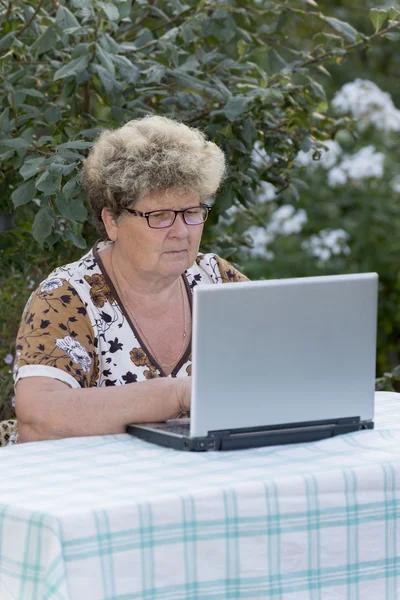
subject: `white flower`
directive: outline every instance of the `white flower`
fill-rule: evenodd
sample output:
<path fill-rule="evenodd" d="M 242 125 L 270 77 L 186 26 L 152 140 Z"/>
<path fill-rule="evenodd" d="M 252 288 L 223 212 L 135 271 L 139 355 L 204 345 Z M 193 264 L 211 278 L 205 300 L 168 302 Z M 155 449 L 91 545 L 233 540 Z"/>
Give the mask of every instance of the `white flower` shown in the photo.
<path fill-rule="evenodd" d="M 252 158 L 254 165 L 258 167 L 267 165 L 271 164 L 271 158 L 266 152 L 263 146 L 260 141 L 257 141 L 254 146 L 252 153 Z"/>
<path fill-rule="evenodd" d="M 237 214 L 240 213 L 240 209 L 235 205 L 231 205 L 223 214 L 221 214 L 219 218 L 222 223 L 226 226 L 227 226 L 233 223 Z"/>
<path fill-rule="evenodd" d="M 373 144 L 360 149 L 355 155 L 346 155 L 343 159 L 341 163 L 329 171 L 328 176 L 328 183 L 331 187 L 335 187 L 339 185 L 343 185 L 349 180 L 356 182 L 364 179 L 375 178 L 382 178 L 384 171 L 384 167 L 385 155 L 381 152 L 376 152 Z"/>
<path fill-rule="evenodd" d="M 393 191 L 397 193 L 400 193 L 400 177 L 398 174 L 397 176 L 393 178 L 390 184 Z"/>
<path fill-rule="evenodd" d="M 253 257 L 259 257 L 266 258 L 270 260 L 274 257 L 273 253 L 266 250 L 266 246 L 273 241 L 274 237 L 272 234 L 268 233 L 266 227 L 251 226 L 245 233 L 252 238 L 253 244 L 253 248 L 249 249 L 249 254 Z"/>
<path fill-rule="evenodd" d="M 344 185 L 347 181 L 347 175 L 345 171 L 340 167 L 333 167 L 328 173 L 328 185 L 331 187 L 336 187 L 340 185 Z"/>
<path fill-rule="evenodd" d="M 56 346 L 63 350 L 67 352 L 67 353 L 73 361 L 79 364 L 85 372 L 89 372 L 89 367 L 91 363 L 91 359 L 88 354 L 85 348 L 76 340 L 70 336 L 65 337 L 56 339 Z"/>
<path fill-rule="evenodd" d="M 345 84 L 336 94 L 332 101 L 332 107 L 342 113 L 349 113 L 358 120 L 360 129 L 362 130 L 371 125 L 382 131 L 400 131 L 400 112 L 394 105 L 390 94 L 383 91 L 372 81 L 357 79 L 355 81 Z"/>
<path fill-rule="evenodd" d="M 13 355 L 11 354 L 7 354 L 4 359 L 4 362 L 8 365 L 12 364 L 14 359 L 13 360 Z"/>
<path fill-rule="evenodd" d="M 264 181 L 262 182 L 261 183 L 261 189 L 258 196 L 258 200 L 261 204 L 262 203 L 268 202 L 274 199 L 276 194 L 277 189 L 274 185 L 269 182 Z"/>
<path fill-rule="evenodd" d="M 267 227 L 267 231 L 270 233 L 275 234 L 289 235 L 295 233 L 299 233 L 302 229 L 303 225 L 307 222 L 307 215 L 304 209 L 297 210 L 291 205 L 283 205 L 272 214 L 271 220 Z"/>
<path fill-rule="evenodd" d="M 59 278 L 52 278 L 47 280 L 42 284 L 41 288 L 41 292 L 49 292 L 58 288 L 62 286 L 64 281 Z"/>
<path fill-rule="evenodd" d="M 350 249 L 346 243 L 350 236 L 342 229 L 333 230 L 331 229 L 327 229 L 319 231 L 319 234 L 311 236 L 309 239 L 302 243 L 302 248 L 310 252 L 314 257 L 319 258 L 321 262 L 325 262 L 329 260 L 332 255 L 350 254 Z"/>
<path fill-rule="evenodd" d="M 314 169 L 320 166 L 325 169 L 329 169 L 335 165 L 339 157 L 342 153 L 342 149 L 338 142 L 333 140 L 330 140 L 322 142 L 326 148 L 311 148 L 308 152 L 300 151 L 297 155 L 295 161 L 296 165 L 300 167 L 306 167 L 310 169 Z M 316 150 L 320 150 L 321 154 L 319 160 L 314 160 L 313 156 Z"/>

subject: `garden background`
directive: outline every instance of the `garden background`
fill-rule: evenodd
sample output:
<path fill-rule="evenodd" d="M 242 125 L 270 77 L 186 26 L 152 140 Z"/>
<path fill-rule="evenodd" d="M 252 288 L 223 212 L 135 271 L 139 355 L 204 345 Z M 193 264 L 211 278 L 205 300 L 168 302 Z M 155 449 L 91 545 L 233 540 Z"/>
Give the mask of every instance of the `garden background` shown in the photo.
<path fill-rule="evenodd" d="M 377 271 L 380 277 L 377 368 L 377 388 L 399 390 L 400 292 L 400 175 L 399 171 L 400 123 L 400 5 L 377 0 L 330 1 L 204 0 L 115 0 L 111 2 L 94 0 L 0 0 L 0 420 L 13 416 L 12 364 L 19 318 L 30 293 L 54 267 L 78 258 L 96 239 L 78 178 L 81 164 L 98 132 L 146 114 L 164 114 L 201 128 L 225 150 L 230 174 L 217 197 L 205 230 L 203 250 L 215 251 L 240 267 L 252 279 Z"/>

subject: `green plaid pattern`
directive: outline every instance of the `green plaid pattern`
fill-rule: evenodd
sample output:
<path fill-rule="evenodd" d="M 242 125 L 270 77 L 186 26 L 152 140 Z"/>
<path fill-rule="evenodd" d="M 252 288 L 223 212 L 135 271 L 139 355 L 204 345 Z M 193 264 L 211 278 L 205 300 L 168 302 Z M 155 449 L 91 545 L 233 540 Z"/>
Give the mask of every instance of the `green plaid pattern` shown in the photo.
<path fill-rule="evenodd" d="M 230 452 L 191 454 L 157 447 L 125 435 L 67 439 L 8 447 L 0 450 L 1 487 L 0 496 L 0 600 L 201 600 L 205 599 L 344 600 L 397 600 L 400 590 L 400 395 L 381 393 L 377 394 L 376 429 L 313 443 Z"/>

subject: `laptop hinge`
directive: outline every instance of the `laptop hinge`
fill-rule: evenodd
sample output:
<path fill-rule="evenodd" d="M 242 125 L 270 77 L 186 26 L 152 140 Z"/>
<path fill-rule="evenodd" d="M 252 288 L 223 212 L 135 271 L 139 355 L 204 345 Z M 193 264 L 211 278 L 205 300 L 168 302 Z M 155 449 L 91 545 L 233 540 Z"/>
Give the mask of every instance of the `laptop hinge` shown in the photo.
<path fill-rule="evenodd" d="M 227 437 L 253 434 L 255 435 L 263 433 L 283 433 L 287 431 L 300 430 L 304 431 L 310 429 L 323 428 L 352 427 L 356 426 L 357 430 L 361 422 L 360 417 L 347 417 L 349 418 L 344 418 L 328 420 L 322 420 L 281 424 L 273 425 L 244 428 L 240 428 L 221 430 L 217 430 L 209 431 L 208 435 L 210 436 Z"/>
<path fill-rule="evenodd" d="M 248 447 L 296 443 L 300 443 L 308 441 L 314 441 L 360 430 L 373 428 L 373 422 L 361 421 L 360 417 L 349 417 L 345 418 L 275 425 L 262 427 L 243 428 L 231 430 L 221 430 L 209 431 L 209 437 L 214 438 L 218 440 L 217 446 L 221 449 L 229 449 L 234 446 L 243 448 Z"/>

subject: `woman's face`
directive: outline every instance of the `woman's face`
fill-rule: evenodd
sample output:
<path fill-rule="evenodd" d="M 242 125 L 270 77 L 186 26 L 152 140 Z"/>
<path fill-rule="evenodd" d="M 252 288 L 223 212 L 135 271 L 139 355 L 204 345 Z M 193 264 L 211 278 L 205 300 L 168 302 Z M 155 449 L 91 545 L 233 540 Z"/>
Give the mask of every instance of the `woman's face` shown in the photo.
<path fill-rule="evenodd" d="M 145 276 L 166 277 L 178 277 L 193 264 L 197 256 L 204 225 L 188 225 L 184 222 L 182 214 L 178 214 L 172 226 L 166 228 L 154 229 L 149 227 L 146 218 L 129 214 L 125 214 L 118 222 L 112 221 L 111 227 L 106 227 L 110 239 L 115 242 L 115 248 L 120 258 L 129 260 L 130 265 Z M 144 196 L 135 204 L 134 209 L 144 213 L 155 210 L 163 210 L 168 209 L 181 210 L 200 205 L 200 200 L 192 191 L 171 190 L 153 192 Z"/>

